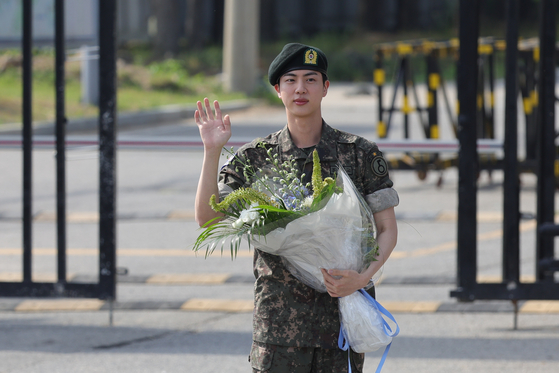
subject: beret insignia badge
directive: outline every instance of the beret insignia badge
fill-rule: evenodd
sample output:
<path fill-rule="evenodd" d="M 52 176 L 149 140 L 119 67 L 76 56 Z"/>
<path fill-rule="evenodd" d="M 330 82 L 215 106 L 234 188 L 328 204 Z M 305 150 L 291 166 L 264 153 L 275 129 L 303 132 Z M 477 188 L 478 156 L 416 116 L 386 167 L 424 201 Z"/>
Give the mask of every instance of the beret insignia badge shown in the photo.
<path fill-rule="evenodd" d="M 317 65 L 318 62 L 317 57 L 317 52 L 313 49 L 308 49 L 305 54 L 305 64 L 316 65 Z"/>

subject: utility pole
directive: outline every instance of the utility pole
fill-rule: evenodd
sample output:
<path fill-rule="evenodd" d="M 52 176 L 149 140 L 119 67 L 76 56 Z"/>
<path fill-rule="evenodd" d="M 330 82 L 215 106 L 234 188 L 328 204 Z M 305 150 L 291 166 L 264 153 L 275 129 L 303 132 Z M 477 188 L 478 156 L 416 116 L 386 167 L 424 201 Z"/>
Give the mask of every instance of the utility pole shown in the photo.
<path fill-rule="evenodd" d="M 259 47 L 259 0 L 225 0 L 224 35 L 223 60 L 223 75 L 224 89 L 229 92 L 234 91 L 243 92 L 249 94 L 253 92 L 257 84 L 259 73 L 258 65 Z"/>

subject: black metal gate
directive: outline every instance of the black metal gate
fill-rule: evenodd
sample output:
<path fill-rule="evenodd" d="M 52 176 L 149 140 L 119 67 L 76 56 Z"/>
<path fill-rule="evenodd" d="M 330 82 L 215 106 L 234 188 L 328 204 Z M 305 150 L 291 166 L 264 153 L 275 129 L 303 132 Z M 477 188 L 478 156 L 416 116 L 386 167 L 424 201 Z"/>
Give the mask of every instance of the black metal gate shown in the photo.
<path fill-rule="evenodd" d="M 100 73 L 99 122 L 99 156 L 100 160 L 99 209 L 99 283 L 67 283 L 66 266 L 66 203 L 65 142 L 66 122 L 64 94 L 65 90 L 64 79 L 65 42 L 64 21 L 64 0 L 55 0 L 55 43 L 56 107 L 56 163 L 57 245 L 57 282 L 49 283 L 32 282 L 32 152 L 33 148 L 32 125 L 32 0 L 22 0 L 23 33 L 22 38 L 23 72 L 23 128 L 22 132 L 23 144 L 23 282 L 0 282 L 0 296 L 29 297 L 82 297 L 114 300 L 116 295 L 116 177 L 115 169 L 116 161 L 116 9 L 116 0 L 99 0 L 99 69 Z"/>
<path fill-rule="evenodd" d="M 535 130 L 537 139 L 536 156 L 537 191 L 536 278 L 534 283 L 524 283 L 520 281 L 519 225 L 521 217 L 519 206 L 519 171 L 517 153 L 517 104 L 519 92 L 517 73 L 518 65 L 518 31 L 519 7 L 518 0 L 507 0 L 507 30 L 504 164 L 503 249 L 502 283 L 477 283 L 477 228 L 476 224 L 478 157 L 476 143 L 477 137 L 476 110 L 477 80 L 470 78 L 478 75 L 479 0 L 460 0 L 460 55 L 458 79 L 458 92 L 460 111 L 458 120 L 460 149 L 459 159 L 458 252 L 458 287 L 450 295 L 464 301 L 498 299 L 515 301 L 537 299 L 544 300 L 559 299 L 559 284 L 555 280 L 555 272 L 559 272 L 559 261 L 554 258 L 554 236 L 559 236 L 559 226 L 554 224 L 555 170 L 557 158 L 555 122 L 556 0 L 541 0 L 539 79 L 537 83 L 538 93 L 537 122 Z"/>

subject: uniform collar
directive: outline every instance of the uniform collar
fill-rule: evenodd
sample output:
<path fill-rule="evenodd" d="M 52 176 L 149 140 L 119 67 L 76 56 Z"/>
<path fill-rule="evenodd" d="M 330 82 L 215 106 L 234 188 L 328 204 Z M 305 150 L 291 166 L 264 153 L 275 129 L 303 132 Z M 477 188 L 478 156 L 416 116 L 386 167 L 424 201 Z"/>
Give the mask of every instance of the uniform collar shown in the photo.
<path fill-rule="evenodd" d="M 337 140 L 337 131 L 331 127 L 323 120 L 322 125 L 321 137 L 319 142 L 316 147 L 318 151 L 321 161 L 326 162 L 337 161 L 337 147 L 332 145 L 332 140 Z M 290 159 L 307 159 L 307 154 L 301 149 L 296 146 L 293 141 L 289 132 L 287 125 L 279 133 L 278 142 L 281 148 L 280 154 L 284 157 L 283 161 Z"/>

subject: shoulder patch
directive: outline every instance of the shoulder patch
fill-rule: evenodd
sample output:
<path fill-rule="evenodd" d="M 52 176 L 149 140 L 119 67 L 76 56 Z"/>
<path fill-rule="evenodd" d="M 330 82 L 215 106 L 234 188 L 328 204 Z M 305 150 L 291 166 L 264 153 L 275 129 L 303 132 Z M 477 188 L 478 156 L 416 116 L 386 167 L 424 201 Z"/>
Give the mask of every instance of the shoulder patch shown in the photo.
<path fill-rule="evenodd" d="M 380 155 L 378 155 L 373 158 L 371 162 L 371 166 L 373 174 L 379 177 L 383 177 L 387 175 L 388 171 L 388 166 L 386 160 Z"/>

